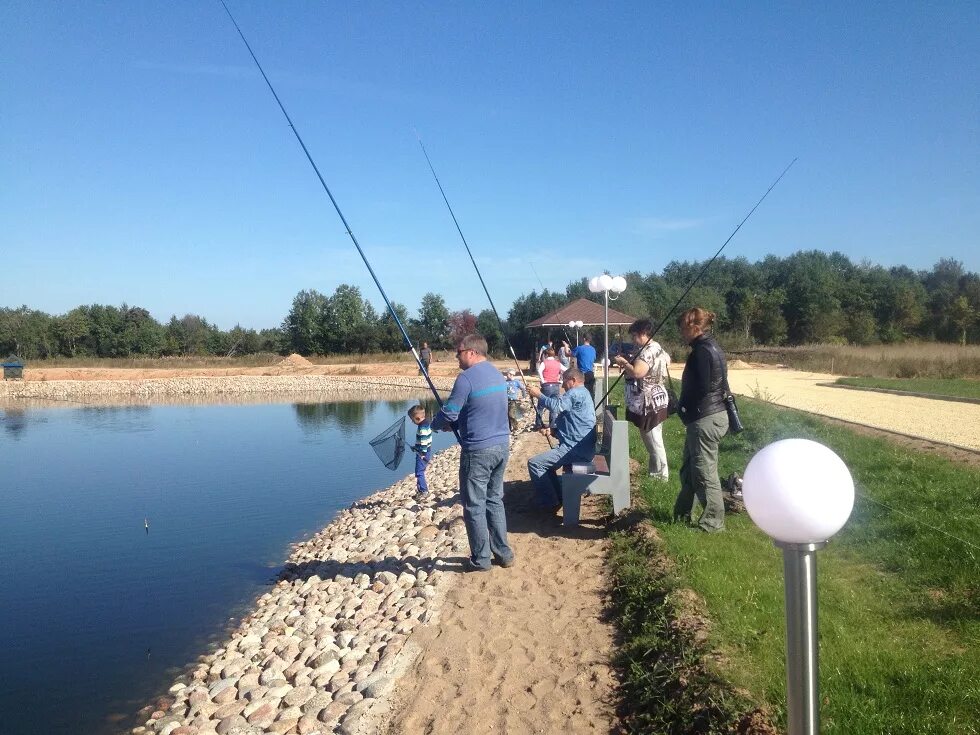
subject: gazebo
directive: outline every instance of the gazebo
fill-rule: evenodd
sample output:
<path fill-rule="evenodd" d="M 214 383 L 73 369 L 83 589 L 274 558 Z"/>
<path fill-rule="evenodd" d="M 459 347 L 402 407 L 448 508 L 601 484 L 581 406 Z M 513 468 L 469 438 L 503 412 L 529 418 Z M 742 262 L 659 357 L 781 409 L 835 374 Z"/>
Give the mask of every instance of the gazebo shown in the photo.
<path fill-rule="evenodd" d="M 604 326 L 604 306 L 584 298 L 580 298 L 564 306 L 529 323 L 525 328 L 547 328 L 554 327 L 567 328 L 570 322 L 581 321 L 584 326 Z M 618 327 L 627 326 L 633 323 L 637 318 L 610 308 L 608 312 L 608 325 Z"/>

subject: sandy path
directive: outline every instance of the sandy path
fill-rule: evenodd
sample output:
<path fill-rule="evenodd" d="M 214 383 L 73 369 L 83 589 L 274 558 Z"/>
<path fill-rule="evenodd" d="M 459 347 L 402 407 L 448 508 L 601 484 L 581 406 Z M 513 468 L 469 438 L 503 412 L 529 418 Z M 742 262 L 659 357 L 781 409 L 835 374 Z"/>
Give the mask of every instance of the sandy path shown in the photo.
<path fill-rule="evenodd" d="M 614 629 L 603 617 L 607 583 L 603 564 L 608 544 L 604 528 L 598 522 L 598 503 L 583 502 L 583 526 L 566 534 L 554 518 L 535 513 L 529 505 L 531 489 L 527 479 L 526 458 L 547 447 L 540 435 L 524 434 L 510 457 L 506 489 L 510 542 L 519 560 L 514 568 L 463 575 L 448 595 L 439 625 L 425 630 L 417 641 L 423 650 L 413 669 L 399 681 L 398 705 L 386 732 L 411 734 L 552 733 L 619 733 L 615 712 L 615 679 L 611 665 Z"/>
<path fill-rule="evenodd" d="M 803 372 L 780 368 L 754 368 L 729 370 L 729 385 L 735 393 L 750 396 L 758 394 L 776 404 L 887 430 L 980 451 L 980 404 L 951 402 L 866 391 L 855 391 L 818 385 L 833 382 L 838 376 L 828 374 Z"/>

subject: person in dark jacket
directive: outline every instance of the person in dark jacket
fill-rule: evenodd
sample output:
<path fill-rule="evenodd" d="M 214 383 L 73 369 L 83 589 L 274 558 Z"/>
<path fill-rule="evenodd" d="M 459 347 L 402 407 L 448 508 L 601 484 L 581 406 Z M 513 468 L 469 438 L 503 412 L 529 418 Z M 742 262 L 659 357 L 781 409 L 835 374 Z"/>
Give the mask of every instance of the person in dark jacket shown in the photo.
<path fill-rule="evenodd" d="M 686 436 L 680 473 L 681 488 L 676 500 L 673 513 L 675 519 L 693 523 L 692 514 L 695 496 L 704 508 L 696 524 L 704 531 L 713 532 L 724 530 L 724 507 L 718 469 L 719 443 L 730 428 L 724 399 L 727 385 L 727 367 L 724 355 L 709 332 L 716 314 L 699 307 L 693 307 L 682 313 L 678 321 L 682 336 L 692 349 L 683 372 L 678 414 L 686 427 Z"/>

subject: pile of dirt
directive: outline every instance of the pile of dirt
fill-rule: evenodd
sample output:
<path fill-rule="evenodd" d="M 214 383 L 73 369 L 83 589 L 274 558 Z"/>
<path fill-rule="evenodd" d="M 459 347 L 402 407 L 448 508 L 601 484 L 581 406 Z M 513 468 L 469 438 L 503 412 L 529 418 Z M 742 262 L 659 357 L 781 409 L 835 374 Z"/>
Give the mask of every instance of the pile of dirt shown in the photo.
<path fill-rule="evenodd" d="M 727 367 L 730 369 L 750 369 L 752 366 L 748 363 L 739 359 L 738 359 L 727 362 Z"/>
<path fill-rule="evenodd" d="M 293 353 L 278 363 L 277 367 L 287 367 L 300 368 L 313 367 L 313 363 L 300 355 L 295 353 Z"/>

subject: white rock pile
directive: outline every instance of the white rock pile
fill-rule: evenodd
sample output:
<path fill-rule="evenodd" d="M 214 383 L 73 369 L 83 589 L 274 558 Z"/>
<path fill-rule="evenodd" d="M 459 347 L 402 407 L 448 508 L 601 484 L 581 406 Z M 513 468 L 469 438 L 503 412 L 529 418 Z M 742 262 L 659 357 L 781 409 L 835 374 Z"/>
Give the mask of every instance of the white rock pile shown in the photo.
<path fill-rule="evenodd" d="M 197 667 L 170 688 L 169 695 L 141 712 L 147 721 L 130 731 L 135 735 L 251 735 L 261 733 L 352 733 L 372 731 L 389 704 L 388 694 L 398 673 L 413 660 L 405 643 L 415 627 L 434 620 L 445 589 L 456 572 L 442 569 L 449 559 L 463 560 L 469 552 L 458 499 L 458 445 L 438 454 L 428 468 L 429 494 L 417 500 L 413 475 L 345 510 L 325 529 L 296 547 L 273 589 L 260 597 L 254 610 L 221 647 L 203 658 Z M 461 565 L 449 562 L 449 569 L 458 570 Z"/>
<path fill-rule="evenodd" d="M 427 391 L 427 385 L 421 377 L 413 376 L 388 377 L 383 376 L 275 375 L 260 376 L 177 377 L 139 380 L 120 380 L 0 381 L 0 399 L 38 399 L 85 402 L 91 399 L 119 397 L 129 400 L 148 400 L 171 397 L 229 396 L 252 394 L 276 395 L 287 394 L 331 395 L 358 392 L 402 393 L 416 389 Z M 453 379 L 433 379 L 438 389 L 451 387 Z"/>

